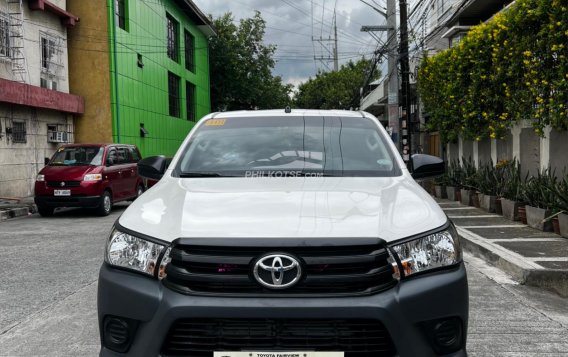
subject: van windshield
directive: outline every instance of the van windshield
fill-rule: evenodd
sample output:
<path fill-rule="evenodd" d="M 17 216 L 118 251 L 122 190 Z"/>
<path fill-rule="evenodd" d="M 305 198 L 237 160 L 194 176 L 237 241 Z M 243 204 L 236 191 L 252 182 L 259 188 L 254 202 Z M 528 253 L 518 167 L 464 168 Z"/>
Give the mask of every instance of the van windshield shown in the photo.
<path fill-rule="evenodd" d="M 49 163 L 50 166 L 100 166 L 102 163 L 102 159 L 104 151 L 102 147 L 87 146 L 85 147 L 63 147 L 59 148 Z"/>
<path fill-rule="evenodd" d="M 375 122 L 367 118 L 319 117 L 311 116 L 297 117 L 265 117 L 209 119 L 193 134 L 189 143 L 185 148 L 175 172 L 181 177 L 224 177 L 228 176 L 249 177 L 341 176 L 397 176 L 401 174 L 391 151 L 383 135 L 381 135 Z"/>

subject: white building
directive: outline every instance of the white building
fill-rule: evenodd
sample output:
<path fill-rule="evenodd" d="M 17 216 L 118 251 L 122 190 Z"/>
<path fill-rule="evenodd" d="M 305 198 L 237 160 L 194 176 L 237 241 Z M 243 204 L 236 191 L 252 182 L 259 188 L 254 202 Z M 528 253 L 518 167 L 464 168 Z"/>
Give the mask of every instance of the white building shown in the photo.
<path fill-rule="evenodd" d="M 33 184 L 37 173 L 43 166 L 45 157 L 50 157 L 61 142 L 73 142 L 73 115 L 82 114 L 84 107 L 84 99 L 69 93 L 67 46 L 67 30 L 75 25 L 79 19 L 65 10 L 66 0 L 0 0 L 0 197 L 23 197 L 33 195 Z"/>

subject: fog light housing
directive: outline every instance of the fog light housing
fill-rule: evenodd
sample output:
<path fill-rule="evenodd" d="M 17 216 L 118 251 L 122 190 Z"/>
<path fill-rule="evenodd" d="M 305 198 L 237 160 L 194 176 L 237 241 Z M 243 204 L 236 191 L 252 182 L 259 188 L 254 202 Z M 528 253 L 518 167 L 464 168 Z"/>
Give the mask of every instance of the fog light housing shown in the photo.
<path fill-rule="evenodd" d="M 465 343 L 463 329 L 463 323 L 461 319 L 457 317 L 452 317 L 431 321 L 425 324 L 424 328 L 435 351 L 439 354 L 447 354 L 458 351 L 464 347 Z"/>
<path fill-rule="evenodd" d="M 103 325 L 103 340 L 104 346 L 113 351 L 121 353 L 124 353 L 128 351 L 132 343 L 137 326 L 137 322 L 134 320 L 112 316 L 106 316 Z"/>

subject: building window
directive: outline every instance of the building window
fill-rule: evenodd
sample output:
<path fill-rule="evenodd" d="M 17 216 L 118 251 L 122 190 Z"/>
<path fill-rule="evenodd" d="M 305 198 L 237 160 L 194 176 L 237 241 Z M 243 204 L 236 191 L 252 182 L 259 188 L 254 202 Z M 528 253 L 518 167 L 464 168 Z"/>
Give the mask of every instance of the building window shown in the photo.
<path fill-rule="evenodd" d="M 126 14 L 127 9 L 126 0 L 115 0 L 115 16 L 118 27 L 128 32 L 127 27 L 127 12 Z"/>
<path fill-rule="evenodd" d="M 168 82 L 169 104 L 169 115 L 175 117 L 180 117 L 180 77 L 168 71 Z"/>
<path fill-rule="evenodd" d="M 20 122 L 14 121 L 12 124 L 12 142 L 15 143 L 27 143 L 26 128 L 26 122 Z"/>
<path fill-rule="evenodd" d="M 55 37 L 49 35 L 45 33 L 40 33 L 41 57 L 41 67 L 42 73 L 45 73 L 56 76 L 58 75 L 60 70 L 63 66 L 62 59 L 62 39 Z"/>
<path fill-rule="evenodd" d="M 186 30 L 184 33 L 185 55 L 185 68 L 190 71 L 195 72 L 195 62 L 194 58 L 195 48 L 195 41 L 194 37 L 191 33 Z"/>
<path fill-rule="evenodd" d="M 178 47 L 179 49 L 178 36 L 178 29 L 179 25 L 177 21 L 168 14 L 166 15 L 167 23 L 167 54 L 169 58 L 177 62 L 179 61 L 179 54 Z"/>
<path fill-rule="evenodd" d="M 195 85 L 189 82 L 186 82 L 186 102 L 187 116 L 187 120 L 191 121 L 195 121 L 196 109 Z"/>
<path fill-rule="evenodd" d="M 10 57 L 10 32 L 9 34 L 10 29 L 9 20 L 5 17 L 3 13 L 0 13 L 0 57 Z"/>

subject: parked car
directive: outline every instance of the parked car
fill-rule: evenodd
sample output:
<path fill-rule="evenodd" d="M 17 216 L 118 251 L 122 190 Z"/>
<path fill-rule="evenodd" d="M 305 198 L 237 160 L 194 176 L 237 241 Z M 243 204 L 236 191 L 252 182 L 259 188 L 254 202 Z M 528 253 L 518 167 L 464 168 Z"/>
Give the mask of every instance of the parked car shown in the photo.
<path fill-rule="evenodd" d="M 451 222 L 429 194 L 413 179 L 443 174 L 443 161 L 430 155 L 413 155 L 413 173 L 409 172 L 383 127 L 375 117 L 365 112 L 288 110 L 229 112 L 207 115 L 193 128 L 168 167 L 164 155 L 139 161 L 140 175 L 159 181 L 118 218 L 108 239 L 98 282 L 98 314 L 102 356 L 154 356 L 231 357 L 280 355 L 314 357 L 395 357 L 466 356 L 466 336 L 468 321 L 468 285 L 458 236 Z"/>
<path fill-rule="evenodd" d="M 57 207 L 72 207 L 95 208 L 100 215 L 109 215 L 114 203 L 125 200 L 132 200 L 144 193 L 144 186 L 142 178 L 138 174 L 137 162 L 141 159 L 140 153 L 137 147 L 133 145 L 117 144 L 70 144 L 61 146 L 37 176 L 35 184 L 35 200 L 40 216 L 51 216 Z"/>

